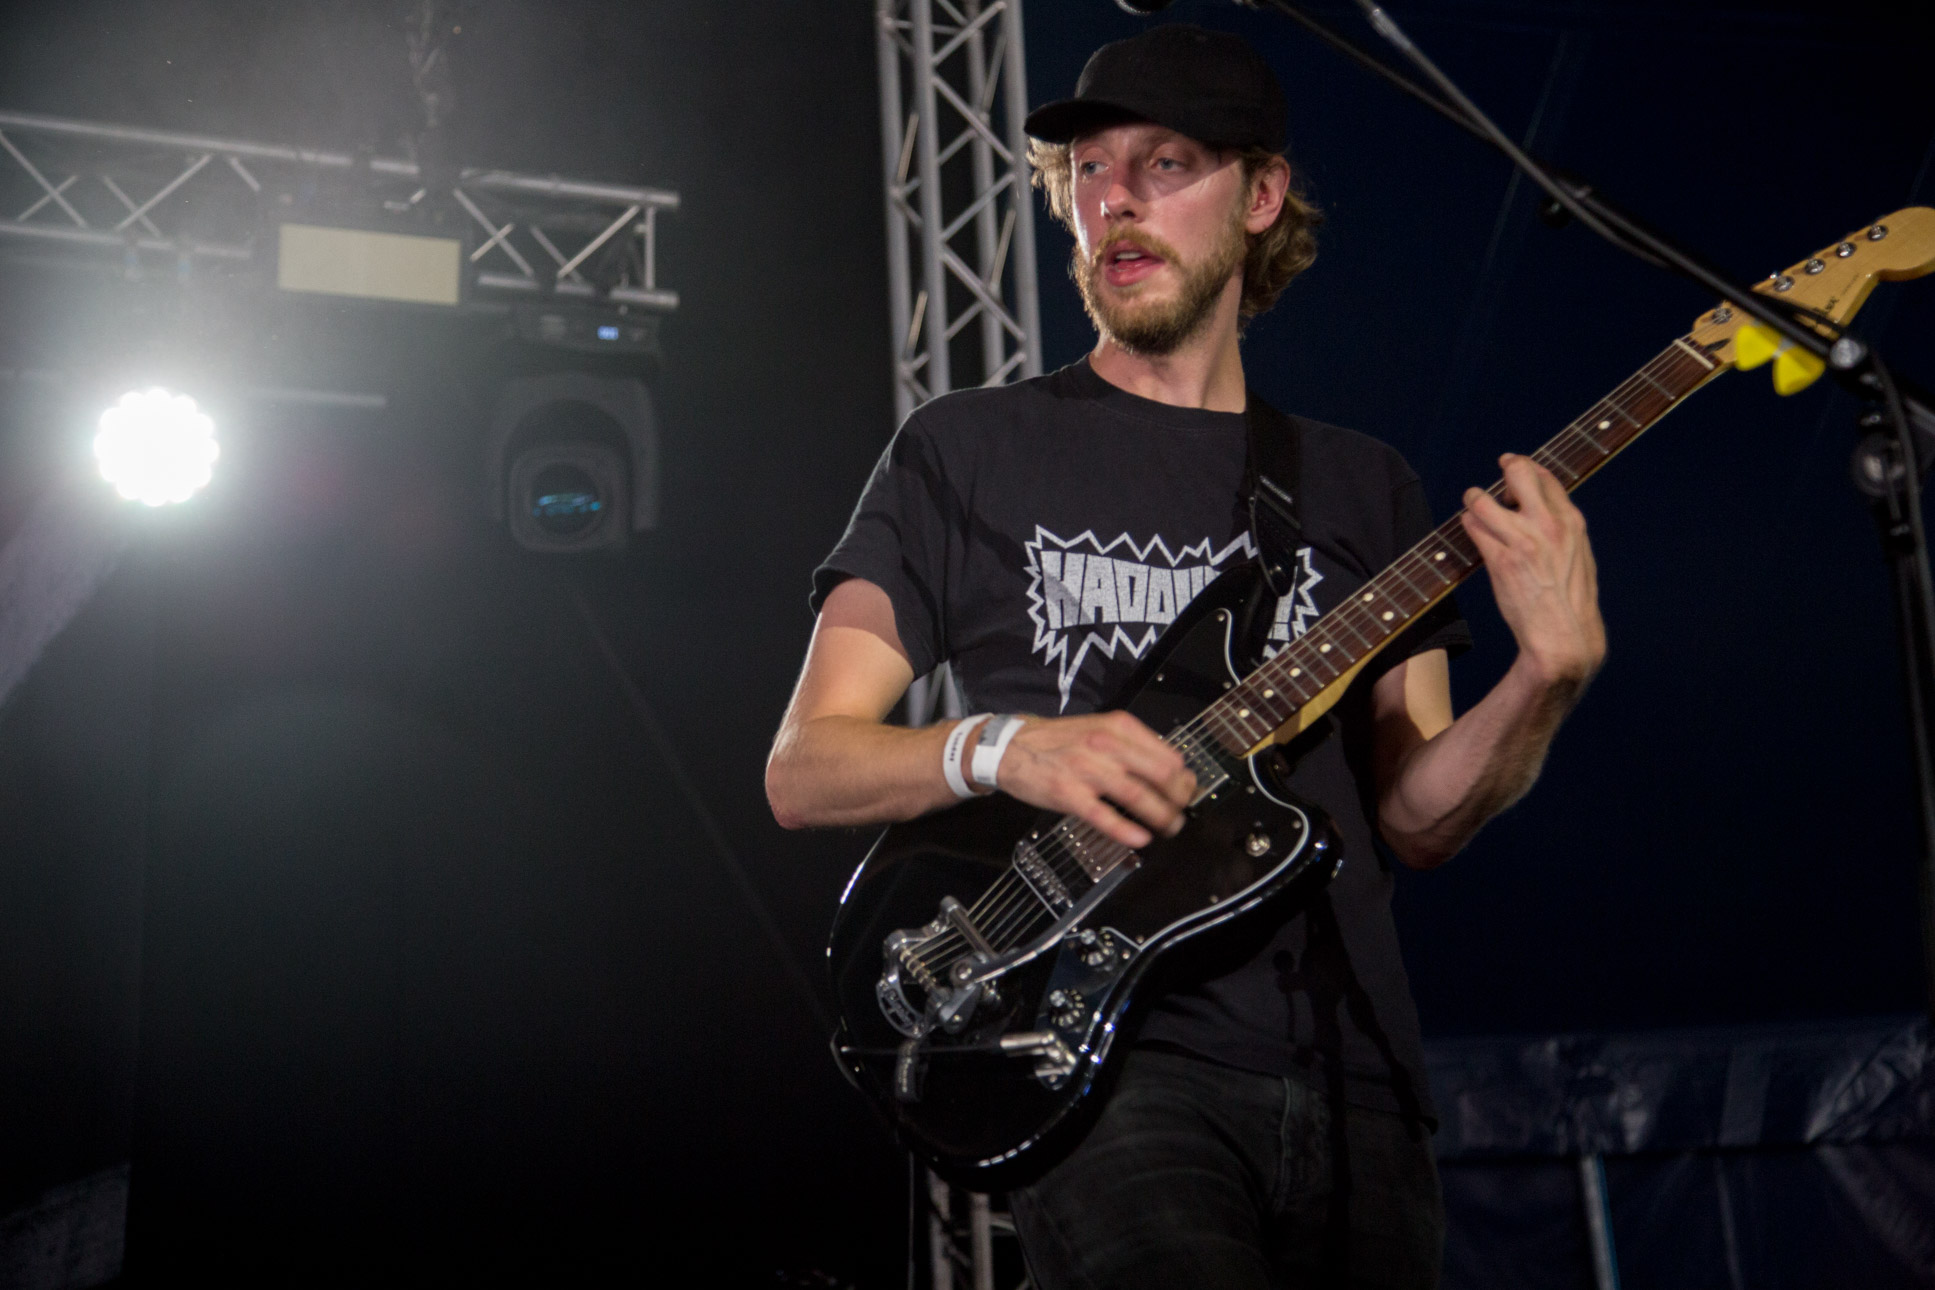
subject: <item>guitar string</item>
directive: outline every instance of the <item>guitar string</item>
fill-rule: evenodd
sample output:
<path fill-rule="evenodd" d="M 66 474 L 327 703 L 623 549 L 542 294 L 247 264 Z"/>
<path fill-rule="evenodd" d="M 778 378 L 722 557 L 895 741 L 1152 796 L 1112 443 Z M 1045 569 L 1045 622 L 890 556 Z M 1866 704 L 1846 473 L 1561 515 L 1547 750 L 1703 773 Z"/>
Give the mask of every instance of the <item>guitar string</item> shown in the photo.
<path fill-rule="evenodd" d="M 1696 379 L 1687 389 L 1676 394 L 1647 379 L 1647 370 L 1660 367 L 1659 375 L 1668 375 L 1661 360 L 1683 364 L 1691 361 L 1691 356 L 1673 345 L 1601 402 L 1634 422 L 1632 432 L 1616 435 L 1610 448 L 1594 439 L 1584 425 L 1597 411 L 1571 424 L 1550 442 L 1530 455 L 1549 468 L 1556 464 L 1572 477 L 1567 486 L 1575 486 L 1596 464 L 1601 464 L 1653 423 L 1700 382 Z M 1036 923 L 1054 912 L 1012 868 L 977 901 L 974 912 L 987 927 L 982 939 L 1004 951 L 1011 946 L 1003 944 L 1017 930 Z M 1387 592 L 1384 598 L 1405 610 L 1405 622 L 1386 627 L 1376 621 L 1361 601 L 1354 600 L 1341 607 L 1347 612 L 1336 615 L 1336 623 L 1319 623 L 1312 633 L 1313 638 L 1320 630 L 1334 638 L 1339 627 L 1356 637 L 1368 649 L 1400 630 L 1422 610 L 1405 607 L 1402 599 Z M 1220 711 L 1221 701 L 1172 733 L 1170 739 L 1188 746 L 1188 735 L 1210 732 L 1205 718 L 1223 727 L 1223 733 L 1237 735 L 1246 747 L 1260 735 L 1239 725 Z M 1084 841 L 1061 836 L 1072 831 L 1070 825 L 1080 826 L 1093 833 L 1093 827 L 1073 817 L 1066 817 L 1046 838 L 1048 845 L 1034 847 L 1037 856 L 1050 864 L 1073 845 L 1084 848 Z M 1644 420 L 1632 415 L 1632 411 L 1618 401 L 1621 395 L 1644 394 L 1637 386 L 1642 380 L 1667 400 L 1659 412 L 1649 412 Z M 1470 566 L 1454 581 L 1424 558 L 1419 548 L 1411 549 L 1388 569 L 1417 591 L 1404 575 L 1407 562 L 1414 563 L 1417 569 L 1429 569 L 1448 587 L 1470 572 Z M 935 938 L 920 956 L 924 960 L 937 956 L 938 951 L 952 952 L 956 942 L 965 944 L 965 937 L 957 934 Z M 1102 837 L 1095 838 L 1111 850 L 1120 849 L 1121 854 L 1108 860 L 1101 875 L 1088 875 L 1097 880 L 1130 854 L 1130 849 Z M 1502 494 L 1504 485 L 1501 479 L 1488 490 L 1494 497 Z M 1584 458 L 1574 465 L 1574 453 L 1584 448 Z M 1694 372 L 1696 378 L 1712 374 L 1710 370 Z M 1065 880 L 1072 876 L 1064 869 L 1057 876 Z M 1333 678 L 1347 668 L 1333 672 Z M 990 897 L 997 902 L 990 908 Z M 1369 634 L 1359 628 L 1369 627 Z M 1447 533 L 1432 536 L 1452 536 Z"/>
<path fill-rule="evenodd" d="M 1709 377 L 1724 369 L 1703 367 L 1677 342 L 1664 350 L 1602 400 L 1529 456 L 1549 469 L 1558 464 L 1573 479 L 1563 482 L 1568 491 L 1668 412 Z M 1045 900 L 1011 865 L 968 911 L 986 943 L 1003 953 L 1013 945 L 1003 943 L 1016 931 L 1055 913 Z M 1032 851 L 1065 883 L 1075 875 L 1054 861 L 1071 860 L 1093 885 L 1133 853 L 1131 849 L 1104 836 L 1078 817 L 1065 816 Z M 1334 638 L 1338 626 L 1356 636 L 1367 652 L 1403 629 L 1425 608 L 1408 609 L 1401 598 L 1386 591 L 1383 598 L 1403 611 L 1403 620 L 1386 626 L 1364 600 L 1353 599 L 1325 618 L 1336 618 L 1333 624 L 1321 620 L 1297 645 L 1306 645 L 1321 632 Z M 1454 580 L 1423 554 L 1424 547 L 1456 544 L 1452 534 L 1456 517 L 1408 551 L 1365 587 L 1372 587 L 1394 574 L 1417 594 L 1419 588 L 1404 575 L 1407 563 L 1415 566 L 1414 571 L 1430 571 L 1448 590 L 1476 568 L 1470 563 Z M 1166 737 L 1173 744 L 1190 747 L 1192 735 L 1213 734 L 1211 720 L 1246 748 L 1269 732 L 1256 733 L 1220 710 L 1232 697 L 1224 696 Z M 1104 862 L 1099 873 L 1091 873 L 1075 850 L 1092 848 L 1093 843 L 1067 836 L 1078 828 L 1088 831 L 1105 850 L 1121 852 Z M 966 937 L 957 931 L 939 935 L 914 956 L 931 972 L 931 960 L 966 943 Z M 1600 409 L 1610 408 L 1632 423 L 1631 428 L 1609 437 L 1610 448 L 1593 437 L 1585 425 L 1596 418 L 1602 434 L 1610 430 Z M 1682 390 L 1672 391 L 1652 380 L 1651 375 L 1666 376 L 1679 386 L 1683 374 L 1666 370 L 1670 366 L 1695 365 L 1691 380 Z M 1637 402 L 1633 395 L 1664 399 L 1659 411 L 1646 411 L 1643 419 L 1621 401 Z M 1234 695 L 1291 652 L 1286 648 L 1244 680 Z M 1506 484 L 1499 479 L 1486 492 L 1501 497 Z M 1273 729 L 1294 714 L 1294 708 L 1272 724 Z M 1583 449 L 1583 456 L 1574 464 L 1574 452 Z M 1334 671 L 1331 680 L 1355 664 Z M 1218 765 L 1224 781 L 1230 776 Z"/>
<path fill-rule="evenodd" d="M 977 922 L 984 941 L 1001 953 L 1011 946 L 1005 943 L 1019 929 L 1034 930 L 1029 926 L 1054 912 L 1033 888 L 1011 868 L 991 886 L 970 912 L 970 922 Z M 1376 622 L 1362 601 L 1354 600 L 1341 607 L 1345 612 L 1336 615 L 1336 622 L 1318 624 L 1303 644 L 1321 634 L 1336 639 L 1339 627 L 1357 638 L 1367 651 L 1380 641 L 1399 631 L 1423 609 L 1406 607 L 1401 598 L 1386 592 L 1385 600 L 1395 603 L 1405 611 L 1405 623 L 1395 624 L 1387 628 Z M 1575 423 L 1533 454 L 1533 458 L 1549 466 L 1558 465 L 1577 482 L 1586 472 L 1575 467 L 1571 459 L 1575 450 L 1590 445 L 1585 458 L 1579 465 L 1590 468 L 1595 457 L 1602 461 L 1624 444 L 1617 442 L 1611 451 L 1593 439 L 1580 423 Z M 1238 725 L 1221 711 L 1222 700 L 1170 735 L 1171 741 L 1189 746 L 1189 734 L 1211 733 L 1208 721 L 1221 726 L 1224 734 L 1236 734 L 1246 747 L 1259 734 Z M 1045 839 L 1047 845 L 1037 845 L 1033 849 L 1037 857 L 1062 871 L 1056 875 L 1065 881 L 1071 875 L 1064 866 L 1052 864 L 1063 857 L 1055 853 L 1076 848 L 1086 849 L 1085 840 L 1063 836 L 1074 831 L 1071 826 L 1084 826 L 1087 822 L 1066 816 Z M 953 953 L 957 946 L 966 942 L 965 936 L 957 932 L 950 935 L 937 936 L 919 955 L 926 967 L 933 968 L 925 961 Z M 1404 582 L 1404 564 L 1412 560 L 1421 568 L 1432 568 L 1415 547 L 1394 563 L 1388 573 L 1396 573 Z M 1110 849 L 1121 848 L 1122 855 L 1110 858 L 1101 875 L 1090 874 L 1091 879 L 1103 876 L 1130 853 L 1128 848 L 1101 837 L 1102 842 Z M 1642 430 L 1663 413 L 1650 416 L 1642 423 L 1623 407 L 1617 407 Z M 1456 584 L 1443 571 L 1433 568 L 1433 573 L 1447 586 Z M 1488 492 L 1495 496 L 1503 492 L 1503 481 L 1497 481 Z M 1623 387 L 1602 403 L 1612 402 L 1624 391 Z M 1686 358 L 1676 348 L 1666 356 Z M 1352 664 L 1347 664 L 1345 668 L 1333 672 L 1333 679 Z M 1470 571 L 1469 562 L 1460 579 Z M 1368 586 L 1384 581 L 1381 576 Z M 1427 543 L 1419 545 L 1443 545 L 1443 543 Z M 1669 396 L 1669 401 L 1684 396 Z M 1449 533 L 1431 535 L 1450 537 Z M 1359 617 L 1353 622 L 1353 612 Z M 1635 384 L 1630 379 L 1625 385 Z M 1468 554 L 1461 549 L 1460 556 Z"/>

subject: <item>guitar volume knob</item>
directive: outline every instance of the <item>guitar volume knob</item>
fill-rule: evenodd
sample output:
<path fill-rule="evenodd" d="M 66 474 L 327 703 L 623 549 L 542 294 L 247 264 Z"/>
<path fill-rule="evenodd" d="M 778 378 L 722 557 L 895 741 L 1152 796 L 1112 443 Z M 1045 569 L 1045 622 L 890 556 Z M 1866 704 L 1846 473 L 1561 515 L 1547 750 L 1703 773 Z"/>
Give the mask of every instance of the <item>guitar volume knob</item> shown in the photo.
<path fill-rule="evenodd" d="M 1112 947 L 1105 938 L 1098 936 L 1093 930 L 1085 929 L 1077 936 L 1077 955 L 1084 965 L 1093 968 L 1106 964 L 1112 956 Z"/>

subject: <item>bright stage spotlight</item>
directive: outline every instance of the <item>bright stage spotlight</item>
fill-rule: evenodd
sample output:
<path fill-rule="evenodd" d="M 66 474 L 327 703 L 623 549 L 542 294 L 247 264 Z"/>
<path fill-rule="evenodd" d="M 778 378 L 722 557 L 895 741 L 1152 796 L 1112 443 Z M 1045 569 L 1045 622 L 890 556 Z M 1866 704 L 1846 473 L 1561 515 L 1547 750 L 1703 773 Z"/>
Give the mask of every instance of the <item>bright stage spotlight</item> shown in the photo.
<path fill-rule="evenodd" d="M 93 448 L 103 476 L 125 498 L 153 506 L 186 501 L 210 482 L 219 450 L 213 421 L 198 409 L 193 399 L 155 387 L 143 392 L 130 391 L 103 413 Z"/>

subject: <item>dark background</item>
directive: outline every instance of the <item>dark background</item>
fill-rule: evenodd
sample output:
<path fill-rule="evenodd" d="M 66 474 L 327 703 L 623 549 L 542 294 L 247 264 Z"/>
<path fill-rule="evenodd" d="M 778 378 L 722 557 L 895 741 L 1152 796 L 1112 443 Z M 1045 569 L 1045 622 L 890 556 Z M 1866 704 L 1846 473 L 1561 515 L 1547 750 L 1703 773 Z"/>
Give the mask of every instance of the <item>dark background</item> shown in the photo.
<path fill-rule="evenodd" d="M 664 476 L 661 526 L 616 562 L 525 558 L 481 517 L 479 436 L 498 374 L 478 338 L 367 307 L 288 308 L 273 320 L 278 361 L 390 399 L 387 412 L 235 411 L 216 487 L 149 531 L 0 714 L 0 1207 L 133 1156 L 130 1262 L 296 1281 L 404 1265 L 420 1273 L 650 1279 L 676 1271 L 771 1285 L 775 1271 L 895 1284 L 902 1255 L 903 1165 L 836 1074 L 796 972 L 818 982 L 819 940 L 863 836 L 784 834 L 764 809 L 760 766 L 809 632 L 806 586 L 892 427 L 873 38 L 867 4 L 490 0 L 455 49 L 462 162 L 674 188 L 684 205 L 661 223 L 661 280 L 681 292 L 656 373 Z M 1401 885 L 1398 916 L 1427 1034 L 1541 1032 L 1895 1013 L 1920 1007 L 1911 804 L 1887 589 L 1868 517 L 1845 481 L 1853 405 L 1823 388 L 1778 401 L 1757 372 L 1707 390 L 1585 491 L 1614 651 L 1530 800 L 1493 825 L 1454 866 Z M 1294 161 L 1328 217 L 1319 262 L 1246 341 L 1251 379 L 1276 403 L 1388 438 L 1422 471 L 1441 511 L 1625 378 L 1712 302 L 1574 230 L 1547 231 L 1502 161 L 1277 21 L 1199 0 L 1170 13 L 1254 36 L 1290 90 Z M 1396 8 L 1415 36 L 1511 131 L 1746 277 L 1765 273 L 1935 190 L 1929 33 L 1882 4 L 1616 5 L 1448 2 Z M 394 154 L 416 123 L 397 5 L 168 0 L 32 1 L 0 16 L 0 107 Z M 219 293 L 12 266 L 0 270 L 0 366 L 98 371 L 160 354 L 218 370 L 242 351 Z M 0 389 L 0 522 L 85 465 L 86 409 L 15 383 Z M 1102 0 L 1036 0 L 1027 14 L 1032 99 L 1064 94 L 1092 46 L 1138 25 Z M 1884 285 L 1860 325 L 1909 376 L 1935 383 L 1935 293 Z M 1066 235 L 1040 219 L 1047 361 L 1074 360 L 1090 339 L 1065 277 Z M 792 965 L 779 959 L 650 733 L 654 721 L 779 925 Z M 1508 666 L 1511 646 L 1481 584 L 1463 597 L 1480 645 L 1454 672 L 1465 705 Z M 646 708 L 635 708 L 593 638 L 603 632 Z"/>

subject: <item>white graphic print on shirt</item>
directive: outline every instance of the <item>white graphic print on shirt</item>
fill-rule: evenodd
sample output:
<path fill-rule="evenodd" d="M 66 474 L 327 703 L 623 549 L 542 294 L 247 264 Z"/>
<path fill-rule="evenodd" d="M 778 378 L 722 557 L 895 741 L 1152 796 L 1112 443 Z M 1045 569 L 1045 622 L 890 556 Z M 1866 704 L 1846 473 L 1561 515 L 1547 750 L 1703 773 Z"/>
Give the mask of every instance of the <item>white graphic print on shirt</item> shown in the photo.
<path fill-rule="evenodd" d="M 1023 545 L 1027 558 L 1029 617 L 1034 625 L 1032 652 L 1040 654 L 1044 665 L 1056 667 L 1062 709 L 1066 710 L 1075 676 L 1092 648 L 1113 659 L 1121 648 L 1138 659 L 1204 587 L 1226 567 L 1256 554 L 1251 535 L 1244 531 L 1218 550 L 1208 538 L 1172 551 L 1159 535 L 1139 543 L 1126 532 L 1103 544 L 1090 530 L 1066 540 L 1037 524 L 1034 538 Z M 1270 636 L 1271 642 L 1287 642 L 1302 634 L 1319 613 L 1312 592 L 1322 576 L 1314 567 L 1309 546 L 1299 550 L 1301 566 L 1295 596 L 1277 602 Z"/>

